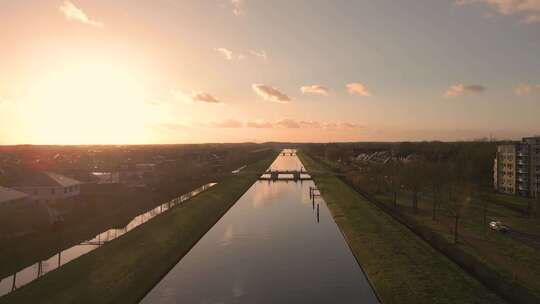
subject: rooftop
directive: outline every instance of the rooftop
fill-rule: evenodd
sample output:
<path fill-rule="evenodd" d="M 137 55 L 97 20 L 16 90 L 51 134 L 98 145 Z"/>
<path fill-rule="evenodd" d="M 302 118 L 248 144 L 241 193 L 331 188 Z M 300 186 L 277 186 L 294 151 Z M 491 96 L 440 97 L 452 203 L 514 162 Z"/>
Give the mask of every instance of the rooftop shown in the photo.
<path fill-rule="evenodd" d="M 14 180 L 11 186 L 14 187 L 67 187 L 81 184 L 81 182 L 63 175 L 51 172 L 33 171 L 28 171 L 24 173 L 17 176 Z"/>
<path fill-rule="evenodd" d="M 4 202 L 21 199 L 28 197 L 28 195 L 22 192 L 13 189 L 2 187 L 0 185 L 0 204 Z"/>

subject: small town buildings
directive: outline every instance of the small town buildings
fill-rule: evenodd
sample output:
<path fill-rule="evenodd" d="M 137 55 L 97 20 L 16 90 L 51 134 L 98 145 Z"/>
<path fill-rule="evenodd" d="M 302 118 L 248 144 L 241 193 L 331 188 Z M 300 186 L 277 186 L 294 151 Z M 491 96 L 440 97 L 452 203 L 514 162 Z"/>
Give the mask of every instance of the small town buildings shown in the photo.
<path fill-rule="evenodd" d="M 538 198 L 540 194 L 540 137 L 525 137 L 521 142 L 501 145 L 497 146 L 497 153 L 494 162 L 494 175 L 493 173 L 494 189 L 499 192 L 523 196 L 525 197 Z"/>
<path fill-rule="evenodd" d="M 76 180 L 57 173 L 40 171 L 31 171 L 20 175 L 13 182 L 11 186 L 14 189 L 29 195 L 31 201 L 44 204 L 54 203 L 74 198 L 80 194 L 80 187 L 82 183 Z"/>
<path fill-rule="evenodd" d="M 157 171 L 157 167 L 155 163 L 128 163 L 120 164 L 117 177 L 120 183 L 125 185 L 129 187 L 144 187 L 155 182 L 156 178 Z"/>

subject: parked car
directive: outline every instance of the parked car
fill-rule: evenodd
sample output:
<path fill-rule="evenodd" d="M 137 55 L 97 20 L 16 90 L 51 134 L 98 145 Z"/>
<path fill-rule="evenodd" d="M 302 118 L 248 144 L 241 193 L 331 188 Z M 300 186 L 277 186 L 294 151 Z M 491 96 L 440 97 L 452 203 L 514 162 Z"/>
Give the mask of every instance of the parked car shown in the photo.
<path fill-rule="evenodd" d="M 491 221 L 489 224 L 490 229 L 501 232 L 506 232 L 509 230 L 508 226 L 505 225 L 500 222 L 502 221 Z"/>

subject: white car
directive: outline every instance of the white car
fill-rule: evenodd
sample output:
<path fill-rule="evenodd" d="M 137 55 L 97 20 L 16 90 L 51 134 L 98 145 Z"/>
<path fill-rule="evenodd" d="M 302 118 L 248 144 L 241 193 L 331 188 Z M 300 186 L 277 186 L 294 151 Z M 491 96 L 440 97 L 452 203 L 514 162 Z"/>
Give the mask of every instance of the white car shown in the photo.
<path fill-rule="evenodd" d="M 497 231 L 503 232 L 507 232 L 509 230 L 507 226 L 502 224 L 501 221 L 493 221 L 489 223 L 490 230 L 491 229 Z"/>

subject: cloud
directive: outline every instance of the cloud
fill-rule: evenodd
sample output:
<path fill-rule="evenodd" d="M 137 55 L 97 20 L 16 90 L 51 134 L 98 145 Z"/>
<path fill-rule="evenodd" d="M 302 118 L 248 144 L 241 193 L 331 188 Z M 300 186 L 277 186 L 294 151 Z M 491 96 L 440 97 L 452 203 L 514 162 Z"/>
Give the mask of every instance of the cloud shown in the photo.
<path fill-rule="evenodd" d="M 59 7 L 60 12 L 64 15 L 67 20 L 80 22 L 84 24 L 100 28 L 104 27 L 102 23 L 91 19 L 87 16 L 85 12 L 79 8 L 69 1 L 65 1 Z"/>
<path fill-rule="evenodd" d="M 301 94 L 309 94 L 307 93 L 323 95 L 328 96 L 329 92 L 329 89 L 321 85 L 310 85 L 306 86 L 302 86 L 299 90 L 303 93 Z"/>
<path fill-rule="evenodd" d="M 521 96 L 526 96 L 530 94 L 531 90 L 531 86 L 527 84 L 521 84 L 519 85 L 514 87 L 513 90 L 516 95 Z"/>
<path fill-rule="evenodd" d="M 526 84 L 519 84 L 513 88 L 514 93 L 519 96 L 527 96 L 534 92 L 536 90 L 540 90 L 540 84 L 536 85 Z"/>
<path fill-rule="evenodd" d="M 293 129 L 299 128 L 301 127 L 300 123 L 292 119 L 286 118 L 282 119 L 281 119 L 275 122 L 275 125 L 278 126 L 286 128 L 295 128 Z"/>
<path fill-rule="evenodd" d="M 216 48 L 215 50 L 219 52 L 224 58 L 228 60 L 232 60 L 233 56 L 233 52 L 230 50 L 226 48 Z"/>
<path fill-rule="evenodd" d="M 362 126 L 356 123 L 344 122 L 343 122 L 339 124 L 341 127 L 348 128 L 362 128 Z"/>
<path fill-rule="evenodd" d="M 240 121 L 232 119 L 226 119 L 224 120 L 215 122 L 211 122 L 210 125 L 211 127 L 218 128 L 241 128 L 245 125 Z"/>
<path fill-rule="evenodd" d="M 217 98 L 210 94 L 202 91 L 195 91 L 190 94 L 179 90 L 176 90 L 172 92 L 172 94 L 175 99 L 180 100 L 186 103 L 205 103 L 216 104 L 221 103 Z"/>
<path fill-rule="evenodd" d="M 242 6 L 241 1 L 242 0 L 229 0 L 231 1 L 232 11 L 235 16 L 239 16 L 239 15 L 243 14 Z"/>
<path fill-rule="evenodd" d="M 209 93 L 201 92 L 196 92 L 192 94 L 192 97 L 193 101 L 198 102 L 215 103 L 219 103 L 220 101 Z"/>
<path fill-rule="evenodd" d="M 352 94 L 356 94 L 363 97 L 367 97 L 371 96 L 371 94 L 363 84 L 357 82 L 355 83 L 350 83 L 346 85 L 346 87 L 349 93 Z"/>
<path fill-rule="evenodd" d="M 526 15 L 522 22 L 529 23 L 535 23 L 540 22 L 540 0 L 456 0 L 455 5 L 459 6 L 463 6 L 480 3 L 489 6 L 493 10 L 497 12 L 502 15 L 521 14 Z"/>
<path fill-rule="evenodd" d="M 306 121 L 289 118 L 283 118 L 275 121 L 255 120 L 242 122 L 242 121 L 234 119 L 228 119 L 220 121 L 200 124 L 202 126 L 216 128 L 239 128 L 264 129 L 278 128 L 285 129 L 351 129 L 364 128 L 357 123 L 347 122 L 343 122 L 339 123 L 333 122 Z"/>
<path fill-rule="evenodd" d="M 226 48 L 222 47 L 218 48 L 213 49 L 221 54 L 224 58 L 225 59 L 230 61 L 236 58 L 237 60 L 241 60 L 246 59 L 246 54 L 244 53 L 240 53 L 234 54 L 236 53 L 231 50 Z M 265 59 L 267 58 L 267 56 L 265 51 L 261 51 L 259 52 L 251 50 L 248 54 Z"/>
<path fill-rule="evenodd" d="M 306 128 L 320 128 L 324 125 L 322 123 L 315 121 L 300 121 L 299 124 L 301 127 Z"/>
<path fill-rule="evenodd" d="M 486 90 L 486 88 L 480 85 L 471 85 L 455 84 L 457 85 L 452 85 L 445 93 L 446 98 L 447 97 L 455 97 L 470 93 L 471 94 L 477 94 L 481 93 Z"/>
<path fill-rule="evenodd" d="M 260 84 L 253 84 L 252 87 L 256 94 L 262 97 L 266 100 L 279 103 L 287 103 L 292 100 L 286 95 L 275 88 L 268 85 Z"/>
<path fill-rule="evenodd" d="M 250 50 L 250 53 L 255 56 L 261 58 L 265 59 L 265 60 L 267 59 L 267 55 L 266 51 L 262 50 L 258 51 L 254 50 Z"/>
<path fill-rule="evenodd" d="M 262 120 L 257 120 L 255 121 L 249 121 L 245 123 L 245 126 L 248 128 L 271 128 L 273 127 L 273 123 Z"/>

